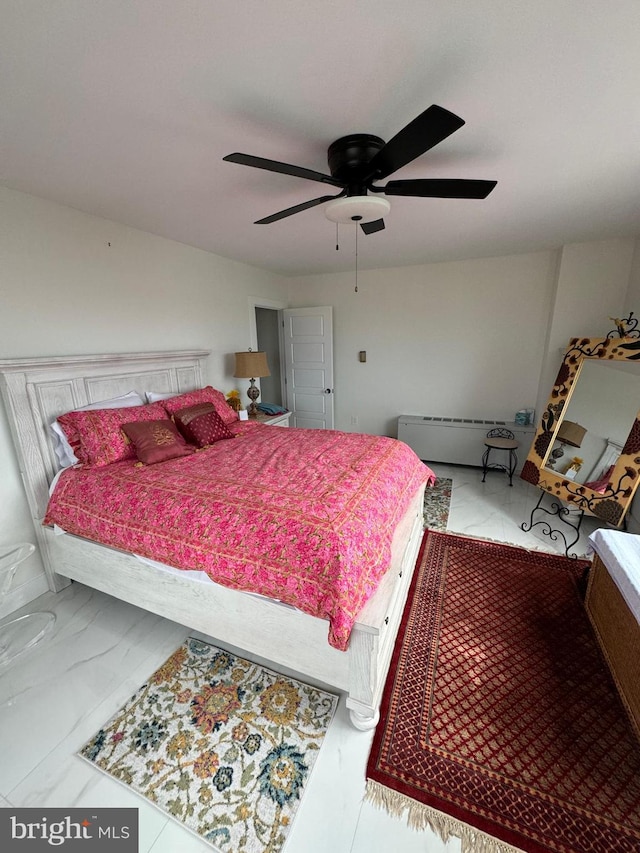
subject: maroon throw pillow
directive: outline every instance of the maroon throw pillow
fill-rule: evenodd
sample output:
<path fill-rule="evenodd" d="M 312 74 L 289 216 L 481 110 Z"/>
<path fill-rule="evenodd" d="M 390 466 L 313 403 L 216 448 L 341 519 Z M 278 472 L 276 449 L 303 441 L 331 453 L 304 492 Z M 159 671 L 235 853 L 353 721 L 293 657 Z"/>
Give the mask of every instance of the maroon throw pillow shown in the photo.
<path fill-rule="evenodd" d="M 167 419 L 149 421 L 126 423 L 121 426 L 123 431 L 134 447 L 138 460 L 144 464 L 149 465 L 192 454 L 196 448 L 189 447 L 172 421 Z"/>
<path fill-rule="evenodd" d="M 202 403 L 177 411 L 174 415 L 174 420 L 180 431 L 187 441 L 200 447 L 208 446 L 220 440 L 233 438 L 234 436 L 211 403 Z"/>
<path fill-rule="evenodd" d="M 211 403 L 226 425 L 228 425 L 238 420 L 238 413 L 231 408 L 222 392 L 209 385 L 204 388 L 182 394 L 162 401 L 162 404 L 170 416 L 175 416 L 176 412 L 200 404 Z"/>
<path fill-rule="evenodd" d="M 189 425 L 193 419 L 203 414 L 216 411 L 215 406 L 210 402 L 201 402 L 197 404 L 190 405 L 179 410 L 174 411 L 171 416 L 182 436 L 189 442 L 193 443 L 193 436 L 189 429 Z"/>

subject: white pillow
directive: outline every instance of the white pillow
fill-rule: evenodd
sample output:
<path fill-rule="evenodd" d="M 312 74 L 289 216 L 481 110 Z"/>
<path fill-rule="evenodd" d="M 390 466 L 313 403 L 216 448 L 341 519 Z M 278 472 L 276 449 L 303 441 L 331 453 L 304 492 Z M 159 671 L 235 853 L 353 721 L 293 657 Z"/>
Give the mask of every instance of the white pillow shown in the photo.
<path fill-rule="evenodd" d="M 54 450 L 61 468 L 66 468 L 78 464 L 78 460 L 69 444 L 65 434 L 57 420 L 50 424 L 50 429 L 53 439 Z M 72 411 L 85 411 L 101 409 L 123 408 L 144 405 L 144 401 L 137 392 L 131 391 L 124 395 L 89 404 Z"/>
<path fill-rule="evenodd" d="M 182 392 L 171 391 L 173 392 L 165 392 L 159 393 L 151 391 L 146 391 L 145 395 L 147 403 L 153 403 L 172 398 L 173 397 L 177 396 Z"/>

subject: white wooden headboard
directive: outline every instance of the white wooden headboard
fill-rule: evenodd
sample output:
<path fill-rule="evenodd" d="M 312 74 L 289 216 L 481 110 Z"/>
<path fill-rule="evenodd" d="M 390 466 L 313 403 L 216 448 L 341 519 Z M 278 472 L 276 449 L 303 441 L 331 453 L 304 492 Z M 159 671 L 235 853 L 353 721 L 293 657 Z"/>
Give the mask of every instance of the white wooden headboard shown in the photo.
<path fill-rule="evenodd" d="M 88 404 L 123 394 L 133 390 L 143 395 L 145 391 L 181 393 L 205 385 L 207 350 L 179 351 L 0 360 L 0 376 L 2 393 L 29 505 L 39 541 L 41 521 L 44 516 L 48 500 L 48 488 L 58 468 L 49 426 L 60 414 Z"/>

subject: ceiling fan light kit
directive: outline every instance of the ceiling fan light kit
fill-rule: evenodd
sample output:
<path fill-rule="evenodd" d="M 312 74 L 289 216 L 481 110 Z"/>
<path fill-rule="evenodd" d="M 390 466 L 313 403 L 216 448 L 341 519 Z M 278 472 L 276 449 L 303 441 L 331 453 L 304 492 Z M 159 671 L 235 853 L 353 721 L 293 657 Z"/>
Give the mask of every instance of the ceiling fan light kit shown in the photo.
<path fill-rule="evenodd" d="M 351 196 L 337 199 L 328 203 L 325 209 L 325 214 L 328 219 L 334 222 L 341 223 L 360 222 L 365 223 L 380 219 L 387 215 L 391 206 L 387 199 L 376 196 Z"/>
<path fill-rule="evenodd" d="M 390 181 L 384 186 L 374 185 L 374 181 L 383 180 L 445 139 L 464 125 L 464 119 L 437 105 L 432 105 L 402 129 L 388 142 L 371 134 L 352 134 L 338 139 L 329 146 L 328 155 L 329 175 L 293 165 L 241 153 L 234 153 L 223 157 L 226 161 L 331 185 L 343 191 L 335 195 L 325 195 L 294 206 L 258 220 L 255 224 L 270 224 L 321 204 L 328 202 L 325 212 L 328 219 L 338 223 L 358 222 L 365 234 L 372 234 L 385 228 L 383 218 L 389 211 L 390 205 L 387 200 L 368 193 L 429 198 L 485 199 L 496 185 L 497 181 L 458 179 L 421 179 Z"/>

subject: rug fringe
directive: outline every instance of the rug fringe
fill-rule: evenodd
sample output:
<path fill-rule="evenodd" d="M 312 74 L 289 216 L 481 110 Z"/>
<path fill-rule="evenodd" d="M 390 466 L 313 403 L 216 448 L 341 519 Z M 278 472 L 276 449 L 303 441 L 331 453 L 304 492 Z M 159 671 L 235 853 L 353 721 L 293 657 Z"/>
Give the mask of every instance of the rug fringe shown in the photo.
<path fill-rule="evenodd" d="M 385 810 L 393 817 L 400 818 L 406 813 L 407 824 L 411 829 L 422 831 L 429 828 L 446 844 L 452 836 L 461 840 L 461 853 L 522 853 L 522 851 L 447 815 L 421 803 L 401 793 L 394 791 L 371 779 L 367 779 L 365 799 L 378 809 Z"/>

